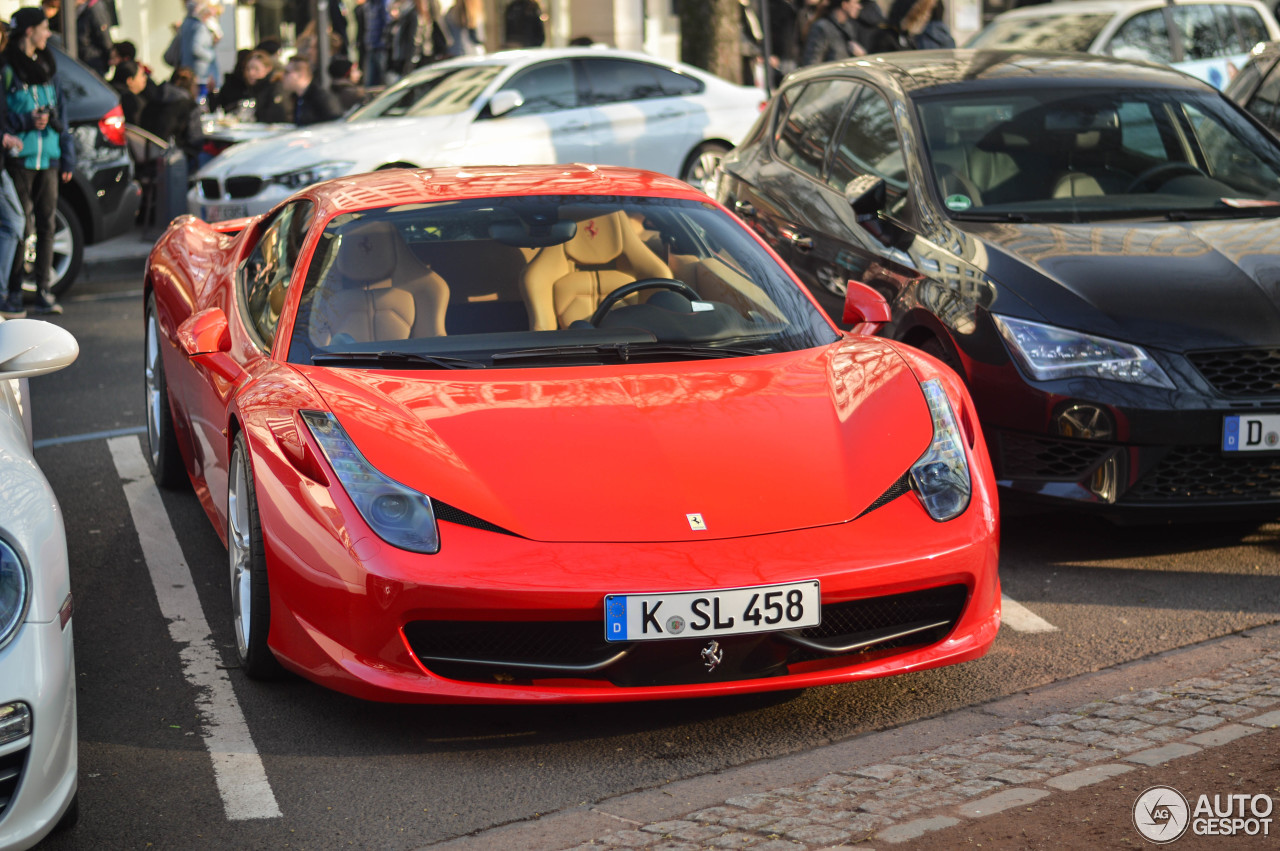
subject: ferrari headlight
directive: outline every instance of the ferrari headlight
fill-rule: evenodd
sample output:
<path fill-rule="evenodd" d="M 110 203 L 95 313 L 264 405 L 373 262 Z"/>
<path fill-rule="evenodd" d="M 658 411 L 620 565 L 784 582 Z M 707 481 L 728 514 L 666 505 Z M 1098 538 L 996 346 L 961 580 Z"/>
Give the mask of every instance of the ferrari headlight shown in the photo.
<path fill-rule="evenodd" d="M 929 515 L 936 521 L 947 521 L 961 514 L 968 506 L 971 494 L 971 479 L 963 440 L 948 398 L 938 379 L 930 379 L 921 384 L 931 416 L 933 428 L 933 439 L 928 449 L 912 467 L 910 473 L 913 487 Z"/>
<path fill-rule="evenodd" d="M 21 560 L 16 553 L 4 540 L 0 539 L 0 648 L 4 647 L 13 639 L 21 625 L 24 617 L 29 593 L 26 573 Z"/>
<path fill-rule="evenodd" d="M 1034 322 L 1002 316 L 993 315 L 993 320 L 1021 367 L 1036 380 L 1047 380 L 1083 376 L 1171 389 L 1175 386 L 1156 362 L 1139 346 Z"/>
<path fill-rule="evenodd" d="M 304 411 L 301 415 L 335 472 L 341 484 L 369 526 L 388 544 L 411 551 L 432 554 L 439 551 L 439 534 L 430 498 L 389 478 L 369 464 L 331 413 Z"/>
<path fill-rule="evenodd" d="M 345 175 L 356 163 L 347 161 L 323 163 L 301 169 L 272 176 L 266 182 L 275 183 L 290 189 L 299 189 L 313 184 Z"/>

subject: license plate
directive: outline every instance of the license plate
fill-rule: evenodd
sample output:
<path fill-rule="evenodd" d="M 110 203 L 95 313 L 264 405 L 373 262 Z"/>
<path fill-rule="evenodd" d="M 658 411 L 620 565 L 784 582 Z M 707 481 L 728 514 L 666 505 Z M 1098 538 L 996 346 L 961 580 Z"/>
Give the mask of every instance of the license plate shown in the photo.
<path fill-rule="evenodd" d="M 632 641 L 744 634 L 817 626 L 821 623 L 820 585 L 817 580 L 731 589 L 656 594 L 610 595 L 605 596 L 605 628 L 607 641 Z"/>
<path fill-rule="evenodd" d="M 207 206 L 203 208 L 203 213 L 202 218 L 206 221 L 211 223 L 245 217 L 247 214 L 247 205 L 222 205 L 220 206 Z"/>
<path fill-rule="evenodd" d="M 1224 453 L 1261 452 L 1280 452 L 1280 413 L 1233 415 L 1225 417 L 1224 421 L 1222 449 Z"/>

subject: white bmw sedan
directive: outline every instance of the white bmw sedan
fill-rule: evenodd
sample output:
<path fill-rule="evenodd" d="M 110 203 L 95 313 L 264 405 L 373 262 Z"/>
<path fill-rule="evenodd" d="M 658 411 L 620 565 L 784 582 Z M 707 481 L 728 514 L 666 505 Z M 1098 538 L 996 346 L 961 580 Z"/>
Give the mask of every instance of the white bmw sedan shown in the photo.
<path fill-rule="evenodd" d="M 64 525 L 58 502 L 32 454 L 26 378 L 58 370 L 75 360 L 79 347 L 70 333 L 50 323 L 28 319 L 0 320 L 0 847 L 9 851 L 29 848 L 55 829 L 73 824 L 77 815 L 77 731 L 71 619 L 72 605 Z"/>
<path fill-rule="evenodd" d="M 188 195 L 188 211 L 210 222 L 263 213 L 301 187 L 327 179 L 386 168 L 586 162 L 642 168 L 677 176 L 703 189 L 712 176 L 721 156 L 742 138 L 758 116 L 765 97 L 760 89 L 735 85 L 690 66 L 658 60 L 645 54 L 602 48 L 567 48 L 506 52 L 446 61 L 415 71 L 342 120 L 232 146 L 200 169 Z"/>

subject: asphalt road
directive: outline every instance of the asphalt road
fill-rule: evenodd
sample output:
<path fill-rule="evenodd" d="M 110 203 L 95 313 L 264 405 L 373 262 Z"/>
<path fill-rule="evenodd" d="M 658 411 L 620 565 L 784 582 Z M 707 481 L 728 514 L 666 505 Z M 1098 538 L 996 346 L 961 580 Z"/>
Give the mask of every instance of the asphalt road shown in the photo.
<path fill-rule="evenodd" d="M 266 685 L 249 681 L 234 666 L 225 550 L 190 491 L 163 492 L 163 510 L 176 535 L 237 710 L 243 717 L 281 816 L 230 820 L 206 742 L 211 696 L 184 673 L 184 646 L 174 640 L 157 595 L 109 441 L 136 440 L 144 422 L 140 283 L 135 279 L 78 284 L 57 321 L 77 335 L 82 353 L 73 367 L 32 381 L 36 438 L 44 443 L 36 453 L 64 508 L 77 608 L 74 619 L 79 688 L 81 820 L 75 829 L 46 841 L 46 849 L 145 848 L 417 848 L 481 829 L 774 756 L 803 751 L 1166 650 L 1280 620 L 1280 523 L 1117 528 L 1086 517 L 1006 517 L 1001 570 L 1005 593 L 1057 629 L 1032 633 L 1003 629 L 989 656 L 965 665 L 861 684 L 766 696 L 619 706 L 507 708 L 450 708 L 365 704 L 296 679 Z"/>

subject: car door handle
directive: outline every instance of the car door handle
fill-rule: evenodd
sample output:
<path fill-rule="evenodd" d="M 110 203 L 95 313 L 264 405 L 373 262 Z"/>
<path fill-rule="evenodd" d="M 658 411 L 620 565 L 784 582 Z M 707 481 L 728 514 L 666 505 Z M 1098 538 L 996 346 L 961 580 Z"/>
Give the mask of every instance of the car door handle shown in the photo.
<path fill-rule="evenodd" d="M 683 113 L 675 111 L 665 111 L 656 115 L 656 118 L 660 120 L 677 120 L 684 117 Z"/>
<path fill-rule="evenodd" d="M 586 123 L 565 124 L 559 129 L 564 132 L 583 132 L 591 130 L 592 126 Z"/>
<path fill-rule="evenodd" d="M 747 202 L 740 200 L 736 200 L 733 206 L 734 212 L 742 218 L 747 219 L 753 218 L 757 215 L 754 206 Z"/>

